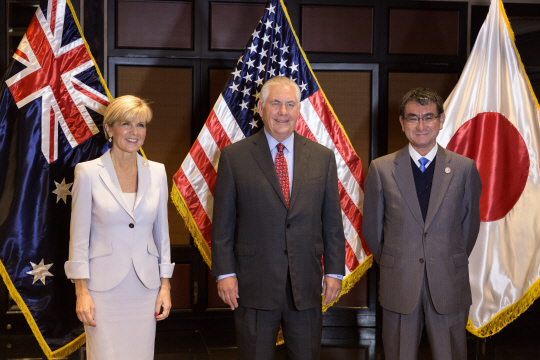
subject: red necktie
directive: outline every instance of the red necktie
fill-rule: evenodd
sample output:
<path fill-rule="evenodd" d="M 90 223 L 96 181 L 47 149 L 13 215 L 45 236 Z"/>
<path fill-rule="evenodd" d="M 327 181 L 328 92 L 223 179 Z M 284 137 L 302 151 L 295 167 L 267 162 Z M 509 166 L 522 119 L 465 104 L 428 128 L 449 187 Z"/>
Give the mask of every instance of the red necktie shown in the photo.
<path fill-rule="evenodd" d="M 286 161 L 284 156 L 283 149 L 286 147 L 281 143 L 277 143 L 278 152 L 275 158 L 275 164 L 277 173 L 282 189 L 288 208 L 289 206 L 290 198 L 288 169 Z"/>

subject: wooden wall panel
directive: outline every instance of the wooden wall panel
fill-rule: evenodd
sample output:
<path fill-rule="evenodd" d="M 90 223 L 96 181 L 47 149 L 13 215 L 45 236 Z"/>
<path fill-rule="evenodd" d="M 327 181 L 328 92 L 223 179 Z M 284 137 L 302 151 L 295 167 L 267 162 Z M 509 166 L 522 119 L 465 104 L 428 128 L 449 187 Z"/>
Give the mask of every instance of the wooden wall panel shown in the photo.
<path fill-rule="evenodd" d="M 209 87 L 210 87 L 209 91 L 210 107 L 212 108 L 217 100 L 223 89 L 231 73 L 231 69 L 209 69 L 209 76 L 210 82 Z"/>
<path fill-rule="evenodd" d="M 346 294 L 342 296 L 339 300 L 334 306 L 339 307 L 368 307 L 368 289 L 367 285 L 368 283 L 367 276 L 365 275 L 360 278 L 360 279 L 350 291 Z"/>
<path fill-rule="evenodd" d="M 372 29 L 373 9 L 369 8 L 322 6 L 302 6 L 302 46 L 305 51 L 322 52 L 355 53 L 372 53 Z"/>
<path fill-rule="evenodd" d="M 150 100 L 154 117 L 148 127 L 147 134 L 143 149 L 150 160 L 158 161 L 165 164 L 166 169 L 169 180 L 169 191 L 172 183 L 172 179 L 191 147 L 192 89 L 192 70 L 184 68 L 167 68 L 119 66 L 117 70 L 117 92 L 118 96 L 130 94 Z M 190 235 L 184 224 L 173 203 L 169 199 L 169 221 L 171 241 L 172 245 L 190 244 Z"/>
<path fill-rule="evenodd" d="M 188 264 L 176 264 L 171 280 L 171 293 L 172 309 L 190 309 L 190 299 L 191 293 L 190 288 L 191 266 Z"/>
<path fill-rule="evenodd" d="M 229 306 L 224 302 L 223 302 L 219 296 L 217 291 L 217 287 L 216 278 L 211 275 L 211 272 L 209 268 L 208 273 L 208 303 L 207 307 L 210 308 L 226 308 Z"/>
<path fill-rule="evenodd" d="M 410 9 L 390 9 L 389 26 L 389 54 L 396 54 L 440 55 L 458 55 L 459 20 L 459 11 L 430 10 Z"/>
<path fill-rule="evenodd" d="M 318 80 L 331 105 L 344 128 L 356 152 L 361 159 L 364 173 L 366 176 L 369 159 L 369 147 L 370 137 L 369 128 L 371 104 L 371 75 L 369 72 L 349 71 L 340 72 L 332 71 L 315 71 Z"/>
<path fill-rule="evenodd" d="M 192 31 L 193 3 L 189 2 L 151 1 L 117 1 L 117 20 L 116 29 L 117 47 L 144 48 L 189 49 L 193 47 L 192 40 L 193 36 Z"/>
<path fill-rule="evenodd" d="M 265 5 L 261 4 L 242 4 L 210 3 L 210 49 L 215 50 L 243 50 L 251 34 L 256 27 L 259 20 L 264 12 Z"/>
<path fill-rule="evenodd" d="M 426 87 L 437 91 L 444 101 L 450 94 L 457 82 L 458 78 L 456 74 L 412 73 L 389 73 L 389 87 L 388 102 L 389 106 L 388 111 L 388 154 L 399 150 L 409 143 L 403 132 L 399 120 L 399 105 L 404 95 L 413 88 L 418 87 Z"/>

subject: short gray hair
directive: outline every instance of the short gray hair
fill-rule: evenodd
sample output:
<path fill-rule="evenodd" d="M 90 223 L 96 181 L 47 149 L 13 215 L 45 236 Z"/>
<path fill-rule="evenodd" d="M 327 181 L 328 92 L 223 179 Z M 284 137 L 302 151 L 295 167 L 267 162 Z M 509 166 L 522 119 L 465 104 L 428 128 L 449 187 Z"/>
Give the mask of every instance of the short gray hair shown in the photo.
<path fill-rule="evenodd" d="M 301 93 L 300 89 L 297 83 L 288 78 L 281 76 L 276 76 L 266 81 L 261 89 L 261 96 L 260 100 L 261 106 L 264 106 L 266 99 L 267 99 L 270 87 L 275 85 L 290 86 L 294 88 L 296 94 L 297 102 L 300 103 Z"/>

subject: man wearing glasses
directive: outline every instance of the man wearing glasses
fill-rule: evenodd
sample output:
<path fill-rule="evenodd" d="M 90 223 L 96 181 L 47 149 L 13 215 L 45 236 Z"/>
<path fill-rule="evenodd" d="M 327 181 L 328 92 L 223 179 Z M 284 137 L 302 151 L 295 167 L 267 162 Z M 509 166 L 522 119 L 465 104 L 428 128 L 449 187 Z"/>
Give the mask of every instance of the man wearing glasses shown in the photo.
<path fill-rule="evenodd" d="M 468 258 L 473 248 L 479 231 L 480 221 L 479 203 L 482 185 L 477 168 L 473 160 L 444 149 L 436 143 L 437 135 L 444 125 L 445 117 L 442 99 L 436 92 L 425 88 L 416 88 L 406 94 L 400 104 L 400 124 L 410 144 L 399 151 L 372 161 L 366 180 L 363 219 L 363 235 L 380 269 L 380 302 L 383 309 L 383 342 L 386 359 L 416 360 L 423 328 L 425 324 L 434 360 L 465 360 L 467 356 L 466 345 L 466 327 L 471 299 L 468 268 Z"/>

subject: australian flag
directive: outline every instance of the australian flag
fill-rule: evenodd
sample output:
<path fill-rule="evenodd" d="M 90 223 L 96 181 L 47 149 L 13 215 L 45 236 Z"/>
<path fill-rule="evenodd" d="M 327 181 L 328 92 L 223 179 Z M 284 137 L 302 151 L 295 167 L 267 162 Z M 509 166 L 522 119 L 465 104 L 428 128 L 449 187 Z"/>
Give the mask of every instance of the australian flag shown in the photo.
<path fill-rule="evenodd" d="M 11 295 L 25 316 L 47 358 L 60 358 L 66 356 L 85 342 L 75 311 L 76 298 L 73 285 L 65 276 L 63 266 L 68 257 L 71 204 L 71 188 L 74 178 L 73 170 L 77 163 L 99 157 L 108 147 L 103 135 L 102 126 L 103 115 L 110 100 L 110 95 L 85 42 L 71 4 L 65 0 L 41 1 L 0 85 L 0 273 Z"/>

